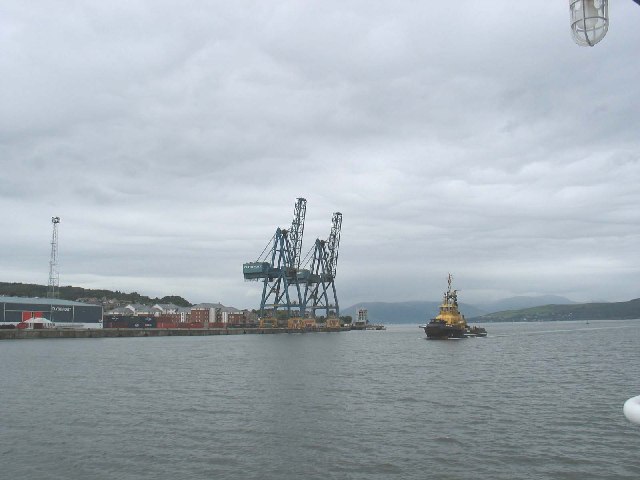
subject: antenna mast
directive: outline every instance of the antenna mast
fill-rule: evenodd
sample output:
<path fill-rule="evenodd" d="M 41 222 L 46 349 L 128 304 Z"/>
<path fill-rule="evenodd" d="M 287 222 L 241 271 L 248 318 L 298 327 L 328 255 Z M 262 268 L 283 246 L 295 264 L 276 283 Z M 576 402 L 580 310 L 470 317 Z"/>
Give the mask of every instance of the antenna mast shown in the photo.
<path fill-rule="evenodd" d="M 59 293 L 59 283 L 58 260 L 57 261 L 58 253 L 58 225 L 60 222 L 60 217 L 52 217 L 51 222 L 52 220 L 53 230 L 51 244 L 51 248 L 50 265 L 47 298 L 57 298 Z"/>

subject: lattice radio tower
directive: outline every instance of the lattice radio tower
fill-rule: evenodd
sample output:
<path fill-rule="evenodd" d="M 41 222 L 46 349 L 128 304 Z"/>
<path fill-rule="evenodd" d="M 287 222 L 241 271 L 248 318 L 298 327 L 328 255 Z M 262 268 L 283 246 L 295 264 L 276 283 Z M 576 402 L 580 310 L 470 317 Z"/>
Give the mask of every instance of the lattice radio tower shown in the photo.
<path fill-rule="evenodd" d="M 60 217 L 52 217 L 51 222 L 52 220 L 53 230 L 51 244 L 51 252 L 50 261 L 49 278 L 47 296 L 49 298 L 57 298 L 59 293 L 59 283 L 58 260 L 58 225 L 60 222 Z"/>

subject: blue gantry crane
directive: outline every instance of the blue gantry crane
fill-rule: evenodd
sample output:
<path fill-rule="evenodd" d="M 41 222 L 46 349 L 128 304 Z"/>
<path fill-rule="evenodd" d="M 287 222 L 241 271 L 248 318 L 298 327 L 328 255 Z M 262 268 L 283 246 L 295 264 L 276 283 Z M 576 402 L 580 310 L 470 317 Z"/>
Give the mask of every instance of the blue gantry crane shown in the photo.
<path fill-rule="evenodd" d="M 316 312 L 324 312 L 325 317 L 337 323 L 339 308 L 335 284 L 342 217 L 340 212 L 333 213 L 332 227 L 328 240 L 318 239 L 303 261 L 301 256 L 306 210 L 306 199 L 298 198 L 295 203 L 293 220 L 290 228 L 277 228 L 275 233 L 257 260 L 243 264 L 243 275 L 246 281 L 263 281 L 263 288 L 260 309 L 260 316 L 263 321 L 268 317 L 272 325 L 277 325 L 278 319 L 291 325 L 301 325 L 301 319 L 316 317 Z"/>
<path fill-rule="evenodd" d="M 297 198 L 294 210 L 294 217 L 290 229 L 278 228 L 258 259 L 254 262 L 243 263 L 243 274 L 246 281 L 263 281 L 263 290 L 260 308 L 260 316 L 264 319 L 268 312 L 276 320 L 279 311 L 286 312 L 286 317 L 304 317 L 305 311 L 299 274 L 300 254 L 302 246 L 306 208 L 306 198 Z"/>
<path fill-rule="evenodd" d="M 335 283 L 342 221 L 342 216 L 341 212 L 334 212 L 332 219 L 332 227 L 328 240 L 317 238 L 313 250 L 310 270 L 305 279 L 304 296 L 304 303 L 311 316 L 315 317 L 317 312 L 324 311 L 325 318 L 334 320 L 339 317 L 339 306 Z"/>

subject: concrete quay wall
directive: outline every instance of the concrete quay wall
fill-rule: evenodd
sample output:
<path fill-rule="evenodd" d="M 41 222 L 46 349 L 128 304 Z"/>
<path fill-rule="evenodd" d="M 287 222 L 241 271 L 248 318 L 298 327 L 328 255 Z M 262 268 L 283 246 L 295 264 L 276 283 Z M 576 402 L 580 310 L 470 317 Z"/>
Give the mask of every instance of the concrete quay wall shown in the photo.
<path fill-rule="evenodd" d="M 138 337 L 196 336 L 223 335 L 262 334 L 297 333 L 302 333 L 298 330 L 283 328 L 241 328 L 219 329 L 161 329 L 149 328 L 145 329 L 133 328 L 121 328 L 109 329 L 39 329 L 35 330 L 17 329 L 0 329 L 0 340 L 20 339 L 97 338 Z M 320 333 L 325 330 L 316 330 Z"/>

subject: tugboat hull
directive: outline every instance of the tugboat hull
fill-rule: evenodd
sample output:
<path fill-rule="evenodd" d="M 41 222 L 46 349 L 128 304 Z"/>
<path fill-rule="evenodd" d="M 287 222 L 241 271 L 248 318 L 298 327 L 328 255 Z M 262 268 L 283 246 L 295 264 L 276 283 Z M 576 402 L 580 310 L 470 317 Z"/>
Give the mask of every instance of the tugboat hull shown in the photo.
<path fill-rule="evenodd" d="M 486 329 L 485 329 L 481 327 L 474 326 L 472 327 L 467 327 L 465 334 L 465 337 L 486 337 L 487 335 Z"/>
<path fill-rule="evenodd" d="M 424 327 L 427 338 L 433 339 L 465 338 L 465 329 L 439 321 L 432 321 Z"/>
<path fill-rule="evenodd" d="M 423 327 L 428 339 L 470 338 L 471 337 L 486 337 L 487 333 L 485 329 L 480 327 L 470 327 L 462 328 L 444 323 L 444 322 L 433 321 Z"/>

